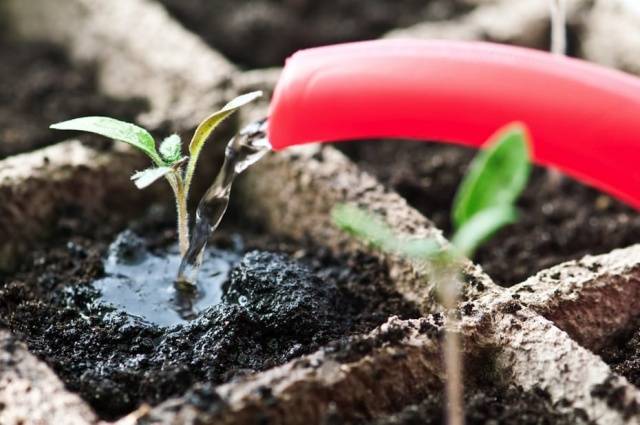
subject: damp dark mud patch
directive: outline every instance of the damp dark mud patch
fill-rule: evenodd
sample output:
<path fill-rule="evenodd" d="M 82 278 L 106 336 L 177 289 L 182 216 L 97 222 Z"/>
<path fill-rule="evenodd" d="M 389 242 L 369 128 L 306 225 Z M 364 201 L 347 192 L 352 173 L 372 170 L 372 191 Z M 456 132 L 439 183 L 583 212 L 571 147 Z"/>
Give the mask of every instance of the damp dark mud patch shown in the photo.
<path fill-rule="evenodd" d="M 559 413 L 559 409 L 550 400 L 549 395 L 541 391 L 524 391 L 518 388 L 500 389 L 488 385 L 478 388 L 467 388 L 465 394 L 465 423 L 472 425 L 482 425 L 486 424 L 505 425 L 517 424 L 524 425 L 554 425 L 587 424 L 585 413 L 578 411 L 570 413 Z M 370 422 L 370 425 L 438 425 L 446 423 L 444 412 L 443 389 L 437 389 L 420 403 L 408 406 L 398 413 Z"/>
<path fill-rule="evenodd" d="M 535 167 L 529 184 L 518 202 L 520 216 L 517 223 L 506 227 L 479 249 L 475 259 L 496 282 L 504 286 L 511 286 L 548 267 L 589 254 L 599 254 L 640 242 L 640 215 L 631 208 L 596 190 L 582 185 L 567 177 L 562 178 L 558 184 L 552 184 L 545 170 Z M 447 234 L 451 234 L 450 210 L 456 190 L 475 152 L 471 149 L 443 144 L 388 141 L 338 143 L 336 146 L 357 162 L 363 169 L 370 172 L 407 199 L 409 203 L 429 218 Z"/>
<path fill-rule="evenodd" d="M 407 318 L 419 317 L 418 310 L 394 291 L 386 270 L 377 260 L 362 253 L 355 253 L 336 258 L 323 248 L 247 234 L 240 238 L 228 229 L 219 231 L 210 242 L 212 248 L 226 252 L 232 264 L 220 289 L 220 302 L 202 310 L 196 319 L 174 326 L 159 326 L 143 314 L 126 314 L 108 302 L 100 301 L 95 282 L 106 277 L 104 259 L 117 232 L 108 225 L 93 226 L 78 223 L 72 236 L 64 237 L 34 250 L 17 274 L 0 279 L 0 326 L 8 328 L 56 371 L 68 388 L 79 393 L 106 420 L 126 414 L 144 402 L 154 405 L 170 397 L 182 395 L 197 383 L 219 384 L 278 365 L 344 337 L 368 332 L 394 314 Z M 170 220 L 162 225 L 134 224 L 130 228 L 142 235 L 142 249 L 162 257 L 175 241 L 172 224 Z M 120 247 L 122 254 L 135 256 L 137 245 Z M 99 229 L 97 237 L 89 228 Z"/>
<path fill-rule="evenodd" d="M 267 0 L 238 1 L 218 0 L 158 0 L 180 21 L 189 29 L 199 34 L 207 42 L 234 62 L 249 67 L 281 66 L 289 55 L 298 49 L 336 43 L 377 38 L 389 30 L 409 26 L 423 21 L 447 19 L 467 11 L 470 7 L 460 0 L 350 0 L 322 1 L 309 0 L 289 1 Z"/>
<path fill-rule="evenodd" d="M 147 104 L 141 100 L 116 100 L 99 93 L 94 70 L 88 66 L 73 66 L 61 49 L 51 44 L 34 42 L 14 41 L 0 36 L 0 158 L 19 153 L 28 151 L 67 139 L 71 135 L 53 131 L 48 128 L 50 124 L 79 116 L 96 115 L 107 115 L 128 121 L 134 121 L 137 114 L 145 110 Z"/>

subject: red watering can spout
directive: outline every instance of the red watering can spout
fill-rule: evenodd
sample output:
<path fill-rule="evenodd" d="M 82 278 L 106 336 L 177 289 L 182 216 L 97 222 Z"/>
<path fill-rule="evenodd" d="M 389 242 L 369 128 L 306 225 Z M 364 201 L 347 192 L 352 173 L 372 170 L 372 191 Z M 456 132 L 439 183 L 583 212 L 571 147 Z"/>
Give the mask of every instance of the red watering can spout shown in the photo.
<path fill-rule="evenodd" d="M 268 131 L 271 144 L 277 150 L 302 143 L 377 138 L 401 138 L 421 140 L 439 140 L 479 147 L 500 127 L 512 121 L 520 121 L 528 127 L 531 134 L 535 161 L 543 165 L 552 165 L 583 182 L 597 187 L 640 209 L 640 79 L 592 64 L 528 49 L 487 43 L 442 41 L 382 40 L 309 49 L 296 53 L 288 60 L 276 89 L 271 106 Z"/>

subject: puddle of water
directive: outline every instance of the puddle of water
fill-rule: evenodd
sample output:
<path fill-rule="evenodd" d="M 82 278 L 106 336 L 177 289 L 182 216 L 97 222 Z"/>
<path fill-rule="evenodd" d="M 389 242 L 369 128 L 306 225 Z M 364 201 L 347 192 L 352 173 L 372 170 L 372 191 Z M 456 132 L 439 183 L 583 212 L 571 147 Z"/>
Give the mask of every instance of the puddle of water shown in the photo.
<path fill-rule="evenodd" d="M 187 322 L 209 307 L 221 302 L 223 284 L 227 279 L 232 268 L 240 259 L 238 252 L 209 248 L 204 253 L 204 261 L 199 274 L 199 285 L 197 293 L 186 298 L 174 286 L 175 277 L 181 260 L 177 246 L 172 247 L 162 256 L 148 252 L 139 238 L 130 232 L 123 232 L 112 244 L 104 264 L 106 277 L 94 282 L 94 287 L 101 293 L 94 303 L 94 307 L 106 306 L 115 311 L 124 311 L 134 320 L 140 320 L 162 326 L 170 326 Z M 185 309 L 189 311 L 189 315 L 184 314 Z"/>

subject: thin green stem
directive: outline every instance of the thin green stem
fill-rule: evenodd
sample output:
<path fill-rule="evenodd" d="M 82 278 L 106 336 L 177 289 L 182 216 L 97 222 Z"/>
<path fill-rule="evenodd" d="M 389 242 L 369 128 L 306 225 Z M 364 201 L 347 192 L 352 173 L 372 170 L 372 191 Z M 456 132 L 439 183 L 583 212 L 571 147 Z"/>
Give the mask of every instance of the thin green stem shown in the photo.
<path fill-rule="evenodd" d="M 184 188 L 185 196 L 188 197 L 191 185 L 192 180 L 194 173 L 199 154 L 193 154 L 189 159 L 186 170 L 185 174 L 184 183 Z"/>
<path fill-rule="evenodd" d="M 189 246 L 189 218 L 187 204 L 187 194 L 185 190 L 185 186 L 183 184 L 182 179 L 178 179 L 178 184 L 176 194 L 179 241 L 180 252 L 181 256 L 185 255 Z"/>
<path fill-rule="evenodd" d="M 182 178 L 178 171 L 167 175 L 166 177 L 173 191 L 176 203 L 178 235 L 179 239 L 179 246 L 180 254 L 184 256 L 189 246 L 189 220 L 187 204 L 187 196 Z"/>
<path fill-rule="evenodd" d="M 187 202 L 189 195 L 192 179 L 194 174 L 197 161 L 199 155 L 196 153 L 191 156 L 188 161 L 186 171 L 184 175 L 184 180 L 179 175 L 176 193 L 176 197 L 178 217 L 178 222 L 179 240 L 180 252 L 183 257 L 186 253 L 189 246 L 189 220 L 187 206 Z"/>

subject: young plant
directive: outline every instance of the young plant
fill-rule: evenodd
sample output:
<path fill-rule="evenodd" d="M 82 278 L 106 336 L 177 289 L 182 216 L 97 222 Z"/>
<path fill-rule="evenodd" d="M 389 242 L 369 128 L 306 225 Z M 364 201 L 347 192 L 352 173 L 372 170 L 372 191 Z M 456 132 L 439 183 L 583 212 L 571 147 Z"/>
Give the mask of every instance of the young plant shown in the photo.
<path fill-rule="evenodd" d="M 197 127 L 188 146 L 188 157 L 183 154 L 181 138 L 175 134 L 169 136 L 162 141 L 157 149 L 155 140 L 147 130 L 132 124 L 107 117 L 95 116 L 78 118 L 51 125 L 51 129 L 83 131 L 97 134 L 130 144 L 147 155 L 152 160 L 152 167 L 135 173 L 131 178 L 138 189 L 143 189 L 163 177 L 167 180 L 173 191 L 176 203 L 178 227 L 180 254 L 185 255 L 189 245 L 189 218 L 187 204 L 193 177 L 199 156 L 205 143 L 213 131 L 221 122 L 240 108 L 261 96 L 262 92 L 257 91 L 242 95 L 227 103 L 223 108 L 204 119 Z"/>
<path fill-rule="evenodd" d="M 497 132 L 487 143 L 487 148 L 479 153 L 473 161 L 456 194 L 452 210 L 452 220 L 455 230 L 449 247 L 440 246 L 434 239 L 417 239 L 398 236 L 378 217 L 353 205 L 345 204 L 337 205 L 332 211 L 333 221 L 343 230 L 384 251 L 431 264 L 441 302 L 447 313 L 447 325 L 445 336 L 444 357 L 447 374 L 447 408 L 449 424 L 460 425 L 464 423 L 462 403 L 462 364 L 460 342 L 455 331 L 458 321 L 455 312 L 461 286 L 460 271 L 465 257 L 472 258 L 477 248 L 503 226 L 513 223 L 517 217 L 515 202 L 526 185 L 530 172 L 530 149 L 526 130 L 521 124 L 511 124 Z"/>

